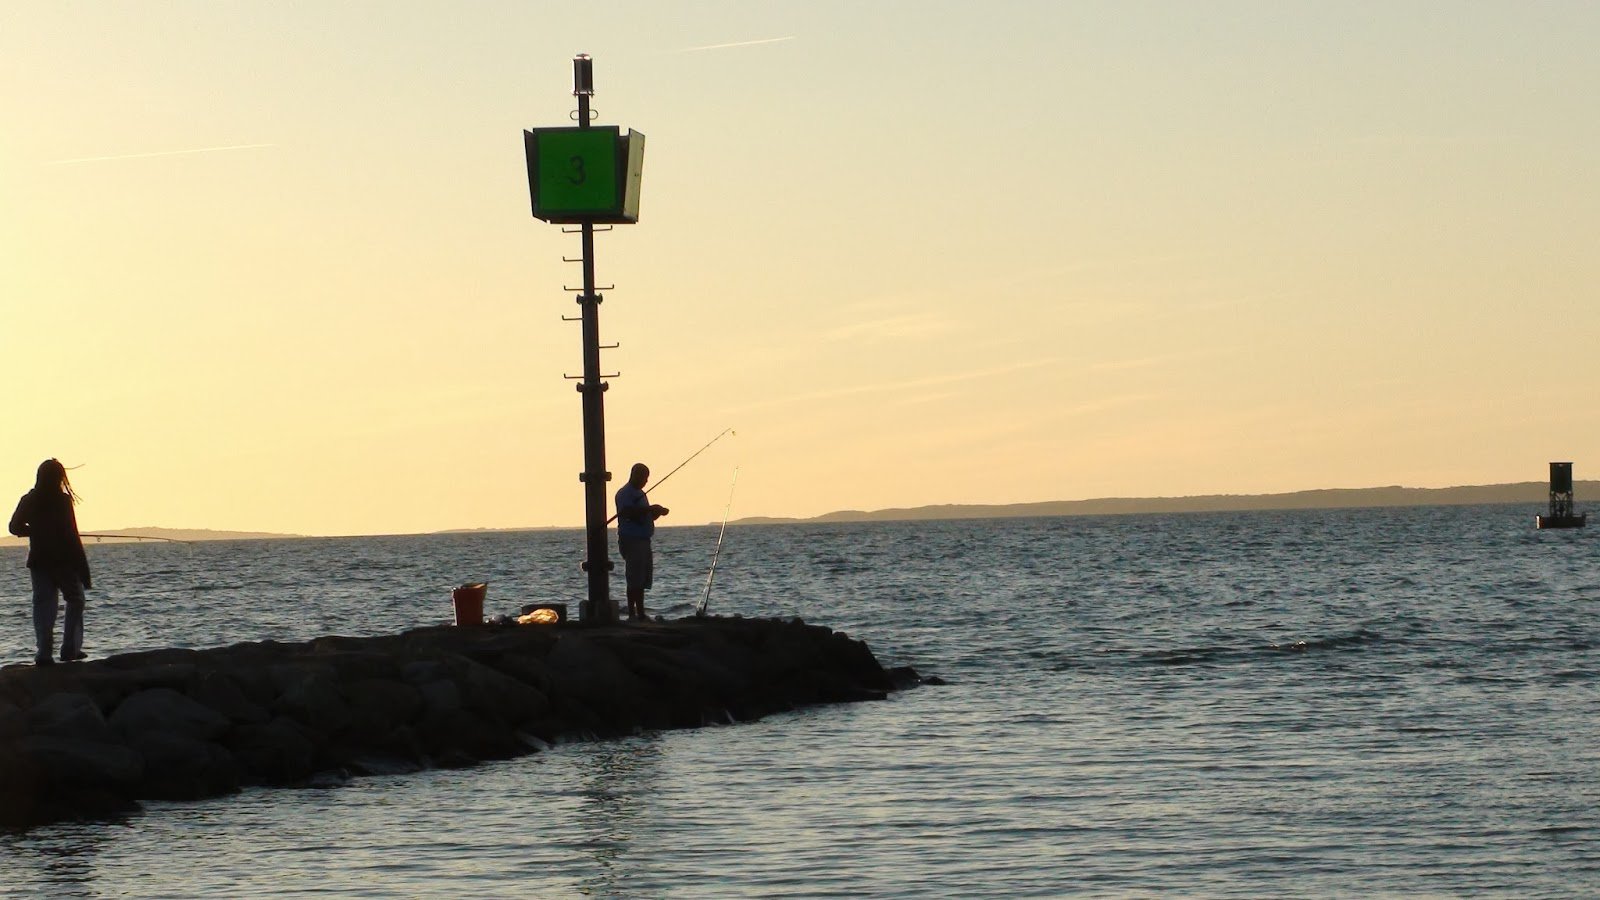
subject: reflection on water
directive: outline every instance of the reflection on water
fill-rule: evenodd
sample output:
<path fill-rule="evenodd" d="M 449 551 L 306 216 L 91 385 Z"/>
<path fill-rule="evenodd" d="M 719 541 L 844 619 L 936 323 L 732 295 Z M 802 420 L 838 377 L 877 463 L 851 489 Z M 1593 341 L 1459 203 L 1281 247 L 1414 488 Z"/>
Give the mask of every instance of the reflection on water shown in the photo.
<path fill-rule="evenodd" d="M 0 896 L 98 897 L 93 885 L 97 854 L 103 845 L 126 827 L 105 823 L 85 826 L 81 825 L 24 833 L 0 831 L 0 889 Z M 16 886 L 27 886 L 26 893 L 12 893 Z"/>
<path fill-rule="evenodd" d="M 1519 509 L 1474 508 L 773 527 L 731 532 L 719 568 L 717 608 L 726 613 L 803 616 L 865 638 L 884 663 L 913 665 L 950 681 L 872 703 L 815 709 L 752 723 L 578 745 L 466 770 L 356 780 L 335 790 L 259 790 L 195 804 L 154 804 L 122 826 L 65 825 L 0 839 L 0 897 L 440 897 L 1063 896 L 1588 896 L 1600 871 L 1600 782 L 1591 751 L 1600 740 L 1600 533 L 1536 533 Z M 447 587 L 468 578 L 491 581 L 491 605 L 582 595 L 567 533 L 275 542 L 174 552 L 133 547 L 95 548 L 97 584 L 104 578 L 91 650 L 385 632 L 448 616 Z M 698 598 L 717 529 L 678 528 L 661 535 L 654 606 Z M 10 650 L 27 647 L 26 614 L 0 608 Z M 172 601 L 203 583 L 206 608 Z"/>
<path fill-rule="evenodd" d="M 652 735 L 604 744 L 590 759 L 580 761 L 582 791 L 578 819 L 584 844 L 594 864 L 593 871 L 580 881 L 580 891 L 587 896 L 616 896 L 633 843 L 640 838 L 635 831 L 658 776 L 661 749 L 659 736 Z"/>

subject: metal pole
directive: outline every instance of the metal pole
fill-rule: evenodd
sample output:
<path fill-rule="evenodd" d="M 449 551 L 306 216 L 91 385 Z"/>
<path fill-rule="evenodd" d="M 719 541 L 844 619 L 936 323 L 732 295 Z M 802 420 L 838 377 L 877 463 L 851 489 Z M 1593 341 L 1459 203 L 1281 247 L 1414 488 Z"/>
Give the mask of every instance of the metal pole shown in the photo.
<path fill-rule="evenodd" d="M 609 385 L 601 380 L 598 311 L 603 298 L 595 292 L 593 223 L 586 222 L 581 225 L 583 279 L 583 294 L 577 299 L 582 308 L 582 329 L 584 376 L 578 389 L 582 393 L 585 469 L 579 479 L 585 483 L 586 509 L 586 555 L 584 564 L 588 579 L 588 602 L 583 621 L 603 624 L 616 622 L 618 617 L 609 589 L 609 572 L 612 567 L 607 548 L 607 491 L 610 474 L 606 469 L 603 395 Z M 579 99 L 578 120 L 580 128 L 589 128 L 589 99 L 592 89 L 589 58 L 581 55 L 574 60 L 574 92 Z"/>

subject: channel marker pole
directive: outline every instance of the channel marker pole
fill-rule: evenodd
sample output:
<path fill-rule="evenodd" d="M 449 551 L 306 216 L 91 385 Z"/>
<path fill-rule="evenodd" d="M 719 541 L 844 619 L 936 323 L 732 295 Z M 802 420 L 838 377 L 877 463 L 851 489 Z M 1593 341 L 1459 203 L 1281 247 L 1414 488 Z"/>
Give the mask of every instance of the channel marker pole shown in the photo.
<path fill-rule="evenodd" d="M 584 372 L 578 388 L 582 395 L 585 471 L 579 476 L 585 485 L 586 511 L 586 553 L 583 565 L 587 573 L 588 603 L 581 617 L 586 622 L 608 624 L 618 621 L 618 612 L 610 594 L 609 574 L 613 566 L 608 554 L 607 529 L 607 492 L 610 475 L 606 468 L 604 410 L 604 393 L 610 386 L 601 379 L 598 310 L 603 297 L 596 292 L 593 221 L 583 221 L 581 225 L 583 292 L 576 301 L 581 305 Z M 590 129 L 590 98 L 593 94 L 592 59 L 581 54 L 574 58 L 574 92 L 578 100 L 578 128 Z"/>
<path fill-rule="evenodd" d="M 607 513 L 609 473 L 606 469 L 604 408 L 603 397 L 609 386 L 601 370 L 598 309 L 603 299 L 596 286 L 594 255 L 595 226 L 637 223 L 645 135 L 613 126 L 592 126 L 589 100 L 594 93 L 592 59 L 583 53 L 573 59 L 573 94 L 578 98 L 577 127 L 537 128 L 523 131 L 533 216 L 549 223 L 580 226 L 566 231 L 581 234 L 581 259 L 565 261 L 582 263 L 581 316 L 562 318 L 580 320 L 584 368 L 582 376 L 572 376 L 582 397 L 584 448 L 584 468 L 578 475 L 585 488 L 586 553 L 584 561 L 589 593 L 579 613 L 585 623 L 616 623 L 618 614 L 610 594 L 609 575 L 613 567 L 607 548 Z"/>

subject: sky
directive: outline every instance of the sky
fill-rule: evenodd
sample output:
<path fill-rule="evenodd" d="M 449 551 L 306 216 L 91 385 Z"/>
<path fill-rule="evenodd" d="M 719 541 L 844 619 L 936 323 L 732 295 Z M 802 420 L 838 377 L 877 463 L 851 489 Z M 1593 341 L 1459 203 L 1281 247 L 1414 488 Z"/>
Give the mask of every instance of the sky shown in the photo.
<path fill-rule="evenodd" d="M 841 509 L 1543 480 L 1548 460 L 1574 460 L 1578 479 L 1600 474 L 1600 314 L 1599 5 L 1579 2 L 611 2 L 61 2 L 6 3 L 0 14 L 0 363 L 8 377 L 0 429 L 0 481 L 20 496 L 45 457 L 72 465 L 85 530 L 154 526 L 336 535 L 583 524 L 581 399 L 565 376 L 582 373 L 576 303 L 578 237 L 531 218 L 521 129 L 571 124 L 571 56 L 594 57 L 596 121 L 647 134 L 640 220 L 596 237 L 604 354 L 608 466 L 618 487 L 635 460 L 663 474 L 727 428 L 734 429 L 652 494 L 675 525 L 713 522 L 733 516 L 805 516 Z"/>

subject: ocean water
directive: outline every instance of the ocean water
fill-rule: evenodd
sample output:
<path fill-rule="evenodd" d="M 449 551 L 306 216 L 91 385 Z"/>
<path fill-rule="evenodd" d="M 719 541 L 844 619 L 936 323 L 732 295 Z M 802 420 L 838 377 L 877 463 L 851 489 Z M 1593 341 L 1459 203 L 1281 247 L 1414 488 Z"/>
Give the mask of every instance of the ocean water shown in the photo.
<path fill-rule="evenodd" d="M 355 780 L 331 789 L 259 789 L 199 803 L 156 804 L 124 822 L 59 825 L 0 837 L 0 897 L 567 897 L 1438 896 L 1575 897 L 1600 895 L 1600 548 L 1595 531 L 1536 532 L 1531 507 L 1471 507 L 729 528 L 710 602 L 712 613 L 797 616 L 864 638 L 885 665 L 908 664 L 949 681 L 870 703 L 817 708 L 751 723 L 560 746 L 541 754 L 466 770 Z M 490 612 L 583 595 L 578 531 L 181 544 L 94 545 L 87 647 L 96 656 L 145 648 L 383 633 L 449 619 L 449 587 L 488 579 Z M 686 616 L 702 593 L 716 528 L 661 529 L 652 611 Z M 11 601 L 0 606 L 0 653 L 12 663 L 29 658 L 31 637 L 20 551 L 0 552 Z"/>

